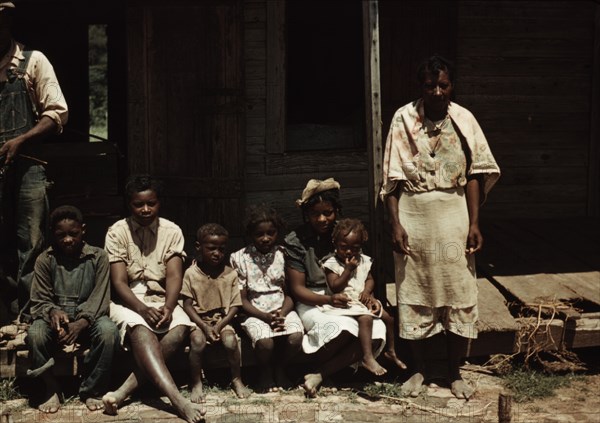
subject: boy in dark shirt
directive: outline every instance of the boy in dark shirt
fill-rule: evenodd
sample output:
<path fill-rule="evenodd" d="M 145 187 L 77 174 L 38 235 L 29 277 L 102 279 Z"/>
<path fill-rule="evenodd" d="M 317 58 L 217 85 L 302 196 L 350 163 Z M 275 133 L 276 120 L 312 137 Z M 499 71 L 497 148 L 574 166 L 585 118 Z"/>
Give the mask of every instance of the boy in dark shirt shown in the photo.
<path fill-rule="evenodd" d="M 50 238 L 53 244 L 36 259 L 31 295 L 31 310 L 34 321 L 28 332 L 28 341 L 31 353 L 32 369 L 27 372 L 30 377 L 41 377 L 46 385 L 46 400 L 37 408 L 44 413 L 56 413 L 60 407 L 61 390 L 53 373 L 54 357 L 56 351 L 66 346 L 85 342 L 90 345 L 89 353 L 85 356 L 83 379 L 78 393 L 90 411 L 104 408 L 100 397 L 107 391 L 113 355 L 120 344 L 116 325 L 107 317 L 110 299 L 109 266 L 107 254 L 103 249 L 86 244 L 83 240 L 85 229 L 81 212 L 73 206 L 62 206 L 53 211 L 50 217 Z"/>

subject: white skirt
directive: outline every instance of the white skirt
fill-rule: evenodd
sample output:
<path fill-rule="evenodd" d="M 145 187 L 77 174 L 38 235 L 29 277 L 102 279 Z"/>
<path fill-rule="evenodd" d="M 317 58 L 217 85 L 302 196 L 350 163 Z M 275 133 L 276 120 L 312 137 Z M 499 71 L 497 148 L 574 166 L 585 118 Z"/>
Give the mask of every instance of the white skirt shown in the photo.
<path fill-rule="evenodd" d="M 297 301 L 296 309 L 306 331 L 303 340 L 302 345 L 304 353 L 311 354 L 317 351 L 326 344 L 337 337 L 344 331 L 350 332 L 353 336 L 358 337 L 359 328 L 357 319 L 353 317 L 338 315 L 326 314 L 315 306 L 309 306 Z M 375 357 L 379 354 L 385 345 L 386 333 L 385 325 L 381 319 L 373 319 L 372 339 L 382 340 L 381 346 L 375 353 Z M 324 291 L 315 291 L 315 293 L 324 294 Z"/>
<path fill-rule="evenodd" d="M 286 315 L 285 322 L 285 331 L 273 331 L 269 325 L 264 321 L 254 317 L 248 317 L 241 325 L 244 330 L 248 335 L 252 342 L 253 347 L 255 346 L 256 342 L 262 339 L 271 338 L 279 336 L 289 335 L 295 333 L 304 333 L 304 328 L 301 320 L 295 311 L 291 311 Z"/>

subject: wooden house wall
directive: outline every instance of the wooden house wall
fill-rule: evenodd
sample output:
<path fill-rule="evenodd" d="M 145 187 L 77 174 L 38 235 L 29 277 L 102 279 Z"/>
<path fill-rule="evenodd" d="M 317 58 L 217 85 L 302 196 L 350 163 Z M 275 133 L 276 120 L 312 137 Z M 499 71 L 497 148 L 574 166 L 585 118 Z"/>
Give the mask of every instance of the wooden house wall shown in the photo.
<path fill-rule="evenodd" d="M 591 160 L 590 149 L 600 141 L 591 137 L 592 83 L 594 60 L 594 19 L 598 6 L 591 1 L 460 1 L 458 13 L 457 68 L 456 100 L 474 113 L 485 133 L 503 172 L 501 179 L 490 195 L 483 213 L 507 217 L 536 217 L 585 216 L 588 212 L 588 203 L 598 199 L 587 192 L 592 183 L 597 187 L 598 158 Z M 589 179 L 595 167 L 596 176 Z"/>

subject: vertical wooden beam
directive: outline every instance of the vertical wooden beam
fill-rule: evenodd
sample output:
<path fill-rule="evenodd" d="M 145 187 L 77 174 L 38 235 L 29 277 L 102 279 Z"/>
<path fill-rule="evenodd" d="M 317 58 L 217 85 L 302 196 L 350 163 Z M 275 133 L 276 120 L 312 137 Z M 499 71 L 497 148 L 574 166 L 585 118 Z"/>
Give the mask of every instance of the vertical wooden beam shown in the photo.
<path fill-rule="evenodd" d="M 373 272 L 376 282 L 376 293 L 379 299 L 385 301 L 386 297 L 384 263 L 383 226 L 384 222 L 383 211 L 383 206 L 379 200 L 378 195 L 382 182 L 382 163 L 383 157 L 380 82 L 378 0 L 363 0 L 363 39 L 365 74 L 366 125 L 367 131 L 366 135 L 367 141 L 369 184 L 368 188 L 369 204 L 371 253 L 377 264 Z"/>
<path fill-rule="evenodd" d="M 128 5 L 127 12 L 127 78 L 128 82 L 127 101 L 128 116 L 127 121 L 127 143 L 128 173 L 148 172 L 149 168 L 148 121 L 147 56 L 146 9 L 142 1 L 135 1 Z"/>
<path fill-rule="evenodd" d="M 283 153 L 285 149 L 285 130 L 286 120 L 285 97 L 286 68 L 285 51 L 285 12 L 286 0 L 266 1 L 266 16 L 267 20 L 266 33 L 266 44 L 267 50 L 266 67 L 266 153 Z"/>
<path fill-rule="evenodd" d="M 588 178 L 588 215 L 595 217 L 600 216 L 600 172 L 599 168 L 600 158 L 600 6 L 596 5 L 596 10 L 594 24 L 594 41 L 592 54 L 593 59 L 591 111 L 590 122 L 590 140 Z"/>

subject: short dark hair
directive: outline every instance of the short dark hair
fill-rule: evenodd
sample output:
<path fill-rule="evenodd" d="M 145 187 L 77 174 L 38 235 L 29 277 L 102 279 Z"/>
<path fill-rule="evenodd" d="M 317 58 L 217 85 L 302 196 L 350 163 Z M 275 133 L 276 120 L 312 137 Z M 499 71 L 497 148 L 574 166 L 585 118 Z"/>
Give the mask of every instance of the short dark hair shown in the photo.
<path fill-rule="evenodd" d="M 364 243 L 368 240 L 368 233 L 364 225 L 360 220 L 351 218 L 347 218 L 338 221 L 332 232 L 332 239 L 335 243 L 339 238 L 347 236 L 349 233 L 354 232 L 360 234 Z"/>
<path fill-rule="evenodd" d="M 286 226 L 284 220 L 279 215 L 275 209 L 263 203 L 256 205 L 251 205 L 247 208 L 246 213 L 245 226 L 247 235 L 250 236 L 258 225 L 263 222 L 271 222 L 279 232 L 283 232 Z M 282 236 L 282 233 L 278 234 Z"/>
<path fill-rule="evenodd" d="M 308 220 L 308 213 L 311 207 L 318 203 L 325 202 L 329 202 L 333 206 L 335 210 L 336 216 L 340 216 L 342 211 L 342 207 L 341 202 L 339 196 L 339 189 L 331 189 L 324 191 L 320 192 L 312 196 L 305 202 L 300 206 L 302 211 L 304 221 L 307 222 Z"/>
<path fill-rule="evenodd" d="M 78 222 L 79 224 L 83 224 L 83 216 L 81 211 L 77 208 L 73 206 L 69 205 L 63 205 L 53 210 L 49 217 L 49 225 L 51 230 L 54 230 L 57 224 L 63 220 L 72 220 Z"/>
<path fill-rule="evenodd" d="M 148 190 L 151 190 L 155 192 L 158 198 L 160 198 L 162 191 L 163 185 L 161 181 L 153 177 L 148 174 L 136 174 L 129 176 L 126 182 L 125 189 L 126 198 L 130 201 L 134 194 Z"/>
<path fill-rule="evenodd" d="M 201 243 L 204 237 L 209 236 L 224 236 L 229 237 L 229 233 L 224 227 L 219 224 L 215 223 L 208 223 L 199 227 L 196 234 L 196 238 L 197 242 Z"/>
<path fill-rule="evenodd" d="M 417 79 L 420 85 L 424 83 L 427 72 L 437 77 L 441 71 L 446 72 L 451 83 L 454 84 L 454 67 L 452 63 L 447 59 L 439 55 L 433 55 L 420 64 L 417 71 Z"/>

